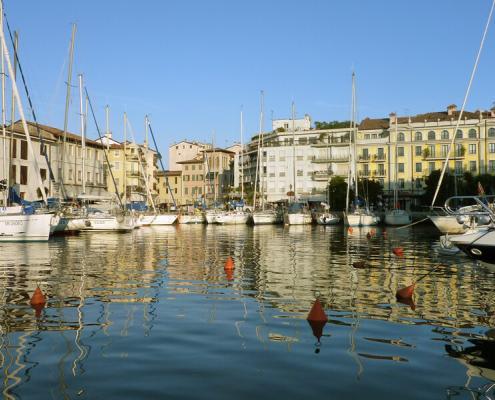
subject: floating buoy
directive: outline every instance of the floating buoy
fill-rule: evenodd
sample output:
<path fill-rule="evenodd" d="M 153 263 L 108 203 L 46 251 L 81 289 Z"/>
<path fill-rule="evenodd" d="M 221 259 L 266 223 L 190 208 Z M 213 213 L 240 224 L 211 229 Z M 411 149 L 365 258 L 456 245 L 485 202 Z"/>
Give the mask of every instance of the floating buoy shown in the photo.
<path fill-rule="evenodd" d="M 318 344 L 320 344 L 320 339 L 323 334 L 323 329 L 327 322 L 328 322 L 328 318 L 325 313 L 319 299 L 316 299 L 307 317 L 307 320 L 312 330 L 314 336 L 317 338 Z"/>
<path fill-rule="evenodd" d="M 414 293 L 415 283 L 412 284 L 412 285 L 405 287 L 396 291 L 396 297 L 399 301 L 400 298 L 401 300 L 406 299 L 411 299 Z"/>
<path fill-rule="evenodd" d="M 223 270 L 225 271 L 226 278 L 228 281 L 232 281 L 234 278 L 234 270 L 232 269 L 227 269 Z"/>
<path fill-rule="evenodd" d="M 233 270 L 234 268 L 234 260 L 229 256 L 226 261 L 224 267 L 225 270 Z"/>
<path fill-rule="evenodd" d="M 366 262 L 367 261 L 357 261 L 352 263 L 352 266 L 357 269 L 363 269 L 367 267 L 368 266 Z"/>
<path fill-rule="evenodd" d="M 393 254 L 397 256 L 398 257 L 402 257 L 404 255 L 403 250 L 401 247 L 396 247 L 392 249 Z"/>
<path fill-rule="evenodd" d="M 369 241 L 372 237 L 371 233 L 369 231 L 366 235 L 366 236 Z"/>
<path fill-rule="evenodd" d="M 352 234 L 353 232 L 353 228 L 352 227 L 348 227 L 348 233 Z"/>
<path fill-rule="evenodd" d="M 375 229 L 371 229 L 371 231 L 370 231 L 372 236 L 376 236 L 376 230 Z"/>
<path fill-rule="evenodd" d="M 414 311 L 416 308 L 416 306 L 413 299 L 411 298 L 405 298 L 397 297 L 397 301 L 400 303 L 407 305 Z"/>
<path fill-rule="evenodd" d="M 31 307 L 35 310 L 35 316 L 38 317 L 41 315 L 41 312 L 45 306 L 46 302 L 46 298 L 41 290 L 38 286 L 35 290 L 32 297 L 31 296 L 30 303 Z"/>

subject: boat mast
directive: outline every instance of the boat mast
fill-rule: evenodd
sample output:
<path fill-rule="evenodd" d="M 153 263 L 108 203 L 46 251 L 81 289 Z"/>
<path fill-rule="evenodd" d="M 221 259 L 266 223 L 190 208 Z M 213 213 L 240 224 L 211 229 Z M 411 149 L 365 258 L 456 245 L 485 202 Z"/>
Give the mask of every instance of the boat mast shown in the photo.
<path fill-rule="evenodd" d="M 358 185 L 357 167 L 356 162 L 356 104 L 355 81 L 355 74 L 353 71 L 352 78 L 352 118 L 351 122 L 352 126 L 352 141 L 353 145 L 352 148 L 353 156 L 352 154 L 353 160 L 353 170 L 355 185 L 355 197 L 357 202 L 359 196 Z"/>
<path fill-rule="evenodd" d="M 265 202 L 265 197 L 264 193 L 265 189 L 265 183 L 267 183 L 263 181 L 263 156 L 264 134 L 263 128 L 264 122 L 264 113 L 263 115 L 264 107 L 264 92 L 263 89 L 260 93 L 260 125 L 259 129 L 260 135 L 260 149 L 261 154 L 260 165 L 260 186 L 261 204 L 262 210 L 264 210 Z"/>
<path fill-rule="evenodd" d="M 14 183 L 16 178 L 13 174 L 12 161 L 14 141 L 14 133 L 15 111 L 14 90 L 12 87 L 11 100 L 11 118 L 10 135 L 9 158 L 8 171 L 9 180 Z M 18 44 L 19 38 L 18 33 L 16 30 L 14 33 L 14 55 L 18 50 Z M 17 59 L 18 58 L 14 57 L 14 74 L 10 79 L 16 81 L 17 65 Z"/>
<path fill-rule="evenodd" d="M 292 158 L 293 170 L 293 200 L 295 203 L 296 197 L 296 175 L 295 154 L 295 105 L 293 100 L 291 107 L 292 129 L 292 144 L 293 154 Z"/>
<path fill-rule="evenodd" d="M 240 158 L 241 166 L 240 170 L 241 186 L 241 201 L 243 201 L 244 191 L 244 182 L 243 184 L 244 176 L 243 172 L 244 164 L 244 160 L 243 155 L 244 157 L 243 146 L 243 110 L 241 105 L 240 120 L 240 137 L 241 151 Z"/>
<path fill-rule="evenodd" d="M 81 136 L 82 158 L 82 192 L 84 195 L 86 191 L 85 166 L 86 151 L 85 140 L 85 124 L 83 106 L 83 74 L 78 75 L 79 80 L 80 100 L 80 122 Z"/>
<path fill-rule="evenodd" d="M 124 112 L 123 117 L 124 122 L 123 120 L 124 128 L 123 126 L 124 137 L 123 164 L 123 174 L 124 196 L 123 195 L 124 199 L 123 201 L 124 205 L 124 210 L 126 209 L 127 201 L 127 183 L 126 181 L 127 177 L 126 162 L 127 144 L 126 146 L 127 138 L 127 116 L 126 112 Z"/>
<path fill-rule="evenodd" d="M 68 78 L 66 84 L 67 85 L 65 106 L 64 121 L 63 141 L 62 146 L 60 159 L 59 172 L 59 181 L 61 186 L 61 190 L 59 193 L 59 198 L 64 197 L 65 199 L 66 195 L 64 188 L 64 180 L 65 170 L 64 165 L 66 157 L 66 145 L 68 125 L 68 116 L 70 104 L 71 88 L 73 61 L 74 48 L 76 29 L 76 24 L 73 24 L 72 27 L 71 41 L 70 48 L 69 57 Z"/>
<path fill-rule="evenodd" d="M 12 84 L 13 96 L 16 102 L 19 109 L 19 113 L 21 118 L 24 131 L 26 137 L 26 141 L 31 154 L 33 158 L 33 162 L 35 169 L 39 187 L 43 201 L 47 206 L 47 199 L 42 180 L 39 165 L 37 160 L 37 156 L 32 145 L 31 139 L 20 98 L 19 92 L 17 86 L 15 79 L 12 79 Z M 3 25 L 1 30 L 0 28 L 0 34 L 1 46 L 3 53 L 4 57 L 7 62 L 8 71 L 10 76 L 14 78 L 14 71 L 12 66 L 8 49 L 6 43 L 3 29 Z M 3 14 L 3 4 L 0 0 L 0 14 L 4 15 Z"/>
<path fill-rule="evenodd" d="M 5 62 L 3 54 L 3 42 L 2 44 L 1 65 L 1 69 L 2 101 L 2 126 L 3 148 L 3 152 L 2 156 L 3 160 L 3 169 L 5 176 L 5 186 L 3 202 L 3 207 L 7 206 L 7 202 L 9 191 L 10 185 L 8 168 L 7 153 L 6 132 L 5 99 Z M 3 13 L 0 17 L 0 28 L 3 32 Z"/>
<path fill-rule="evenodd" d="M 398 201 L 398 168 L 397 164 L 398 160 L 397 141 L 398 135 L 398 115 L 396 114 L 395 128 L 396 138 L 395 150 L 395 154 L 394 183 L 394 205 L 392 209 L 398 209 L 397 205 Z"/>

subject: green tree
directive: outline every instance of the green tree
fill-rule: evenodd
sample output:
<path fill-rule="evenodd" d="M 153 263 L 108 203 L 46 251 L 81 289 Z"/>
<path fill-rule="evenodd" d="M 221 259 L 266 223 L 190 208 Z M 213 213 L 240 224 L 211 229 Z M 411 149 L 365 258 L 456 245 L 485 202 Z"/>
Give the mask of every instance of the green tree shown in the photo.
<path fill-rule="evenodd" d="M 350 125 L 350 121 L 332 121 L 328 122 L 324 121 L 315 121 L 315 128 L 319 130 L 322 129 L 331 129 L 344 128 L 348 128 Z"/>
<path fill-rule="evenodd" d="M 345 210 L 346 206 L 346 202 L 347 184 L 344 178 L 338 176 L 334 176 L 331 180 L 328 186 L 329 194 L 330 208 L 335 211 L 340 211 Z M 353 193 L 351 193 L 353 199 Z"/>
<path fill-rule="evenodd" d="M 363 179 L 359 181 L 359 192 L 362 193 L 362 197 L 366 199 L 369 204 L 375 204 L 378 202 L 378 198 L 381 197 L 383 191 L 382 187 L 379 182 L 373 180 Z"/>

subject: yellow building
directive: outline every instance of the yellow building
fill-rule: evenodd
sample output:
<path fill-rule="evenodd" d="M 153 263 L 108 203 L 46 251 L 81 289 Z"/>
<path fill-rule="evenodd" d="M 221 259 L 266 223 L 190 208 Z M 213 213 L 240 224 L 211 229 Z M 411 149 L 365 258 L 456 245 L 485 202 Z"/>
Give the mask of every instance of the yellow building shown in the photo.
<path fill-rule="evenodd" d="M 425 179 L 432 171 L 442 169 L 449 150 L 450 143 L 455 134 L 454 146 L 449 159 L 449 170 L 460 176 L 466 171 L 474 175 L 486 173 L 495 173 L 495 107 L 489 111 L 465 112 L 456 133 L 454 133 L 459 116 L 459 112 L 455 105 L 449 105 L 446 112 L 435 112 L 407 117 L 399 117 L 393 113 L 384 119 L 365 119 L 360 123 L 357 136 L 357 151 L 358 173 L 360 177 L 379 181 L 384 189 L 385 196 L 391 196 L 395 186 L 397 184 L 401 206 L 405 207 L 417 203 L 417 198 L 423 194 Z"/>
<path fill-rule="evenodd" d="M 182 197 L 182 171 L 159 171 L 157 174 L 157 199 L 156 203 L 161 206 L 168 208 L 174 205 L 179 206 L 185 204 Z"/>

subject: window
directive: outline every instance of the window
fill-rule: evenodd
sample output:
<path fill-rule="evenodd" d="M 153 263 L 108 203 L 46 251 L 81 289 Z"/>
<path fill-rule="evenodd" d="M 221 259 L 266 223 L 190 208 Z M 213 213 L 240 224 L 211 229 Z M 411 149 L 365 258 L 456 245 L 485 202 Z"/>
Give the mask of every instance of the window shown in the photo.
<path fill-rule="evenodd" d="M 169 192 L 168 188 L 166 188 L 166 194 L 170 193 Z"/>
<path fill-rule="evenodd" d="M 27 185 L 28 177 L 28 167 L 26 166 L 21 166 L 20 169 L 20 184 L 23 185 Z"/>
<path fill-rule="evenodd" d="M 488 131 L 488 137 L 495 137 L 495 128 L 490 128 Z"/>
<path fill-rule="evenodd" d="M 489 143 L 489 153 L 495 153 L 495 143 Z"/>
<path fill-rule="evenodd" d="M 383 148 L 378 148 L 377 151 L 377 156 L 379 160 L 383 160 L 385 159 L 384 150 Z"/>
<path fill-rule="evenodd" d="M 463 137 L 463 131 L 459 129 L 458 129 L 456 133 L 456 139 L 462 139 Z"/>
<path fill-rule="evenodd" d="M 187 195 L 188 195 L 188 188 L 186 188 L 188 187 L 184 188 L 184 194 Z"/>
<path fill-rule="evenodd" d="M 495 172 L 495 160 L 489 160 L 488 164 L 488 168 L 489 172 Z"/>
<path fill-rule="evenodd" d="M 80 182 L 82 179 L 82 172 L 79 170 L 77 174 L 77 180 Z"/>
<path fill-rule="evenodd" d="M 15 165 L 13 165 L 12 168 L 12 174 L 14 181 L 17 185 L 18 182 L 17 177 L 17 169 Z"/>
<path fill-rule="evenodd" d="M 399 178 L 398 180 L 398 184 L 399 188 L 403 189 L 405 186 L 405 180 L 403 178 Z"/>
<path fill-rule="evenodd" d="M 415 171 L 419 173 L 422 172 L 422 163 L 420 162 L 418 163 L 416 163 L 415 166 Z"/>
<path fill-rule="evenodd" d="M 12 158 L 16 158 L 17 156 L 17 139 L 13 139 L 12 146 Z"/>
<path fill-rule="evenodd" d="M 476 139 L 477 137 L 477 131 L 474 129 L 470 129 L 468 133 L 468 137 L 471 139 Z"/>
<path fill-rule="evenodd" d="M 176 186 L 178 183 L 178 179 L 179 178 L 175 177 L 175 182 Z"/>
<path fill-rule="evenodd" d="M 465 149 L 462 144 L 456 144 L 455 152 L 455 156 L 457 157 L 465 155 L 462 153 L 465 153 Z"/>
<path fill-rule="evenodd" d="M 428 172 L 430 173 L 434 171 L 435 169 L 435 162 L 429 162 L 428 167 Z"/>
<path fill-rule="evenodd" d="M 68 174 L 68 178 L 69 180 L 73 180 L 73 170 L 71 169 L 69 169 Z"/>
<path fill-rule="evenodd" d="M 119 170 L 120 168 L 120 164 L 117 160 L 114 164 L 114 168 L 115 170 Z"/>
<path fill-rule="evenodd" d="M 307 143 L 307 138 L 303 137 L 299 138 L 299 144 L 302 145 L 306 145 Z"/>
<path fill-rule="evenodd" d="M 416 178 L 415 181 L 415 186 L 418 190 L 419 189 L 422 187 L 422 180 L 420 178 Z"/>
<path fill-rule="evenodd" d="M 398 163 L 398 172 L 403 173 L 404 171 L 404 163 Z"/>
<path fill-rule="evenodd" d="M 382 176 L 385 175 L 385 171 L 384 164 L 378 164 L 378 175 Z"/>
<path fill-rule="evenodd" d="M 303 176 L 303 170 L 297 170 L 297 176 Z"/>
<path fill-rule="evenodd" d="M 299 155 L 297 156 L 296 157 L 297 161 L 301 161 L 304 160 L 304 156 L 300 155 Z"/>
<path fill-rule="evenodd" d="M 87 172 L 87 182 L 92 182 L 92 179 L 91 172 Z"/>
<path fill-rule="evenodd" d="M 429 145 L 428 147 L 429 157 L 435 157 L 435 145 Z"/>
<path fill-rule="evenodd" d="M 114 156 L 116 157 L 120 157 L 120 152 L 117 150 L 114 151 Z"/>
<path fill-rule="evenodd" d="M 415 146 L 415 155 L 417 156 L 421 156 L 422 154 L 422 147 L 420 146 Z"/>
<path fill-rule="evenodd" d="M 404 156 L 404 147 L 398 147 L 397 150 L 397 155 L 400 157 Z"/>
<path fill-rule="evenodd" d="M 192 170 L 195 170 L 196 168 L 196 166 L 194 165 L 192 165 Z"/>
<path fill-rule="evenodd" d="M 403 132 L 399 132 L 398 134 L 397 141 L 403 141 L 405 140 L 405 136 Z"/>
<path fill-rule="evenodd" d="M 477 162 L 475 161 L 470 161 L 469 164 L 469 168 L 470 172 L 476 172 L 477 168 Z"/>
<path fill-rule="evenodd" d="M 270 172 L 269 175 L 269 177 L 275 177 L 276 174 L 274 172 Z"/>
<path fill-rule="evenodd" d="M 187 171 L 189 168 L 189 166 L 187 165 L 185 165 L 184 169 Z"/>
<path fill-rule="evenodd" d="M 462 174 L 462 169 L 463 171 L 462 165 L 462 161 L 456 161 L 455 164 L 455 173 L 458 174 Z"/>
<path fill-rule="evenodd" d="M 449 132 L 447 130 L 443 130 L 441 134 L 441 139 L 446 140 L 450 139 L 449 138 Z"/>
<path fill-rule="evenodd" d="M 177 194 L 177 188 L 175 188 L 174 191 L 175 194 Z"/>
<path fill-rule="evenodd" d="M 95 180 L 98 185 L 100 182 L 100 175 L 97 171 L 95 174 Z"/>
<path fill-rule="evenodd" d="M 47 174 L 47 170 L 45 169 L 40 169 L 40 173 L 42 181 L 46 180 Z"/>
<path fill-rule="evenodd" d="M 285 177 L 285 172 L 279 172 L 279 177 Z"/>
<path fill-rule="evenodd" d="M 419 132 L 419 131 L 415 133 L 415 140 L 418 141 L 422 141 L 422 132 Z"/>
<path fill-rule="evenodd" d="M 46 146 L 44 144 L 40 143 L 40 155 L 43 155 L 44 156 L 46 152 Z"/>
<path fill-rule="evenodd" d="M 363 148 L 362 151 L 362 159 L 366 160 L 369 159 L 369 152 L 367 148 Z"/>
<path fill-rule="evenodd" d="M 269 157 L 269 161 L 273 161 L 271 162 L 275 161 L 275 155 L 270 155 Z"/>
<path fill-rule="evenodd" d="M 435 140 L 435 132 L 433 131 L 429 131 L 428 134 L 428 140 Z"/>
<path fill-rule="evenodd" d="M 475 144 L 469 144 L 469 154 L 476 154 L 477 152 L 477 145 Z"/>
<path fill-rule="evenodd" d="M 27 141 L 21 140 L 21 157 L 19 157 L 23 160 L 27 160 L 28 158 L 28 152 Z"/>
<path fill-rule="evenodd" d="M 441 155 L 442 157 L 446 157 L 448 153 L 449 149 L 449 145 L 442 145 L 441 148 Z"/>

